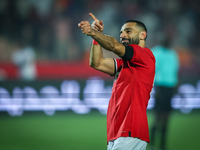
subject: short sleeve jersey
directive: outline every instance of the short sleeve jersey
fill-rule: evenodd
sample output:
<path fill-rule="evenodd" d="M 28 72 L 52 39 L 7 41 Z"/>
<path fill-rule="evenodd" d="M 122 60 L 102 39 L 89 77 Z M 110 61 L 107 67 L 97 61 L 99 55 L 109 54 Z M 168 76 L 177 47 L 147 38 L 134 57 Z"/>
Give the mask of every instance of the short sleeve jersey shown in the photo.
<path fill-rule="evenodd" d="M 116 73 L 115 77 L 117 77 L 113 85 L 112 94 L 109 102 L 107 114 L 107 141 L 113 140 L 122 137 L 136 137 L 146 142 L 150 142 L 149 137 L 149 133 L 147 116 L 146 111 L 150 95 L 153 85 L 155 73 L 155 59 L 153 54 L 150 49 L 141 47 L 135 44 L 130 45 L 133 49 L 134 53 L 132 59 L 128 61 L 121 59 L 115 59 L 116 67 Z"/>

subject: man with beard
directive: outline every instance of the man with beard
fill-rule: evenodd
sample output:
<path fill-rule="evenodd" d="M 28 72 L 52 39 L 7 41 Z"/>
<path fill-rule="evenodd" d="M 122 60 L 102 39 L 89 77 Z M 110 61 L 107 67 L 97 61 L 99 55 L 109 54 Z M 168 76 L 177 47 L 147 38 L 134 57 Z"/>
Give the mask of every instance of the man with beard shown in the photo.
<path fill-rule="evenodd" d="M 94 20 L 92 27 L 88 21 L 81 21 L 78 25 L 81 29 L 83 33 L 93 38 L 93 43 L 91 47 L 90 58 L 90 66 L 95 69 L 115 77 L 115 81 L 113 85 L 112 94 L 109 103 L 107 114 L 107 140 L 108 144 L 107 149 L 110 150 L 145 150 L 149 141 L 149 136 L 148 123 L 146 111 L 151 90 L 152 90 L 155 73 L 155 59 L 150 49 L 146 48 L 145 43 L 147 35 L 147 30 L 145 26 L 142 22 L 134 20 L 130 20 L 126 22 L 122 27 L 120 31 L 120 42 L 111 36 L 102 33 L 104 27 L 102 21 L 100 21 L 91 13 L 89 14 Z M 122 59 L 103 58 L 102 47 L 107 50 L 113 52 L 118 55 Z"/>

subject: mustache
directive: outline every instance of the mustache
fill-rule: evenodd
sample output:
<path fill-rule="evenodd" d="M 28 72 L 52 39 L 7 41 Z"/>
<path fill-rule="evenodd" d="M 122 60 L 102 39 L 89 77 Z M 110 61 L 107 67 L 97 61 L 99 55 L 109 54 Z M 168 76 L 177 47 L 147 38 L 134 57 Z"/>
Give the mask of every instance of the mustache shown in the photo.
<path fill-rule="evenodd" d="M 131 38 L 123 38 L 120 40 L 124 41 L 122 40 L 129 40 L 130 42 Z"/>

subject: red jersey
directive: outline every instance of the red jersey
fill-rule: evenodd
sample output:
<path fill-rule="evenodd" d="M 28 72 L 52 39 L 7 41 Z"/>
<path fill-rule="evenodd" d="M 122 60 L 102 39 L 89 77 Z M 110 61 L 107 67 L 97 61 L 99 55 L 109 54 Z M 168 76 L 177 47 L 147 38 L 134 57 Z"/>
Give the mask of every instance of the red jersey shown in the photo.
<path fill-rule="evenodd" d="M 134 52 L 133 57 L 130 61 L 126 61 L 122 59 L 115 59 L 117 75 L 118 76 L 116 80 L 113 85 L 112 94 L 109 102 L 107 114 L 107 141 L 113 140 L 122 137 L 136 137 L 146 142 L 150 142 L 149 137 L 149 133 L 147 116 L 146 112 L 148 101 L 150 98 L 150 93 L 152 89 L 154 80 L 155 72 L 155 59 L 150 49 L 141 47 L 135 44 L 128 45 L 133 47 Z"/>

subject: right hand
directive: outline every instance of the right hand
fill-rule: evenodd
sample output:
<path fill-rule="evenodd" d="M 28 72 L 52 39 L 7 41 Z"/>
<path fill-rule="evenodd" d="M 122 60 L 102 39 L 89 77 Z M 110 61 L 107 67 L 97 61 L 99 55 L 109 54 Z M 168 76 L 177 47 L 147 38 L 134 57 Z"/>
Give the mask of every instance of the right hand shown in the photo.
<path fill-rule="evenodd" d="M 91 13 L 88 14 L 92 17 L 93 21 L 94 20 L 91 25 L 92 28 L 98 31 L 103 32 L 104 27 L 103 22 L 101 19 L 100 21 Z"/>
<path fill-rule="evenodd" d="M 78 27 L 80 27 L 82 31 L 82 33 L 88 35 L 86 36 L 91 36 L 92 35 L 92 31 L 94 31 L 94 28 L 93 30 L 89 22 L 87 21 L 81 21 L 78 25 Z"/>

